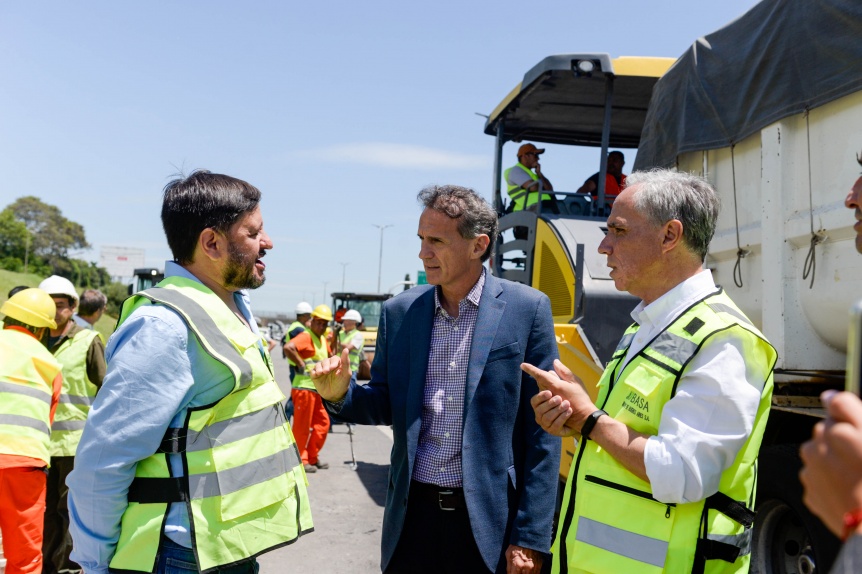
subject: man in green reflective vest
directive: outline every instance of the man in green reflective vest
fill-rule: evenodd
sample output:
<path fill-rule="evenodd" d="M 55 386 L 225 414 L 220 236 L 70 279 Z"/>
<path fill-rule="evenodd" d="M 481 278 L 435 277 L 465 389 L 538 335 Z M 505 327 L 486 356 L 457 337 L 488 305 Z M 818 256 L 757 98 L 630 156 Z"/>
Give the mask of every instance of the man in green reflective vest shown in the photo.
<path fill-rule="evenodd" d="M 605 255 L 616 287 L 643 299 L 631 314 L 635 322 L 625 333 L 598 384 L 597 399 L 594 403 L 581 382 L 558 360 L 553 371 L 543 371 L 525 363 L 522 368 L 537 379 L 541 391 L 532 400 L 537 421 L 550 433 L 580 438 L 568 479 L 554 549 L 553 572 L 619 572 L 636 573 L 682 572 L 747 572 L 750 559 L 757 455 L 769 412 L 777 353 L 761 333 L 719 287 L 703 264 L 718 216 L 719 200 L 710 183 L 694 175 L 665 171 L 634 173 L 613 205 L 599 252 Z"/>
<path fill-rule="evenodd" d="M 363 321 L 360 313 L 354 309 L 346 310 L 342 318 L 343 329 L 339 334 L 339 347 L 336 354 L 340 354 L 343 349 L 348 349 L 349 353 L 349 362 L 351 371 L 355 382 L 364 348 L 364 336 L 356 327 Z"/>
<path fill-rule="evenodd" d="M 103 380 L 106 369 L 104 344 L 97 331 L 79 326 L 73 318 L 79 303 L 79 297 L 73 284 L 66 278 L 54 275 L 42 281 L 38 287 L 51 295 L 56 307 L 56 328 L 50 330 L 46 345 L 63 367 L 63 390 L 52 427 L 51 440 L 51 462 L 48 476 L 43 546 L 43 574 L 80 570 L 80 566 L 71 561 L 72 540 L 69 533 L 66 478 L 73 468 L 77 448 L 90 407 Z"/>
<path fill-rule="evenodd" d="M 56 326 L 55 319 L 56 308 L 50 296 L 42 290 L 25 288 L 15 292 L 0 308 L 0 313 L 5 315 L 0 332 L 0 526 L 7 573 L 42 572 L 42 541 L 45 505 L 47 467 L 50 461 L 50 429 L 62 391 L 61 365 L 40 342 L 47 330 Z"/>
<path fill-rule="evenodd" d="M 518 163 L 504 171 L 504 176 L 507 186 L 507 191 L 511 202 L 509 211 L 518 211 L 526 209 L 535 210 L 539 199 L 539 187 L 543 191 L 553 191 L 553 186 L 542 172 L 538 157 L 546 151 L 528 143 L 520 146 L 517 153 Z M 559 214 L 556 198 L 551 194 L 543 193 L 541 197 L 543 211 L 548 211 Z"/>
<path fill-rule="evenodd" d="M 264 255 L 273 245 L 263 226 L 259 190 L 246 182 L 224 175 L 198 171 L 169 183 L 164 190 L 162 222 L 174 259 L 165 264 L 165 279 L 155 287 L 133 295 L 124 303 L 117 329 L 107 345 L 108 371 L 81 438 L 74 471 L 69 475 L 69 508 L 74 546 L 72 557 L 90 574 L 111 571 L 257 573 L 257 555 L 290 543 L 313 530 L 303 469 L 283 408 L 284 396 L 274 379 L 271 359 L 253 318 L 247 292 L 264 284 Z"/>

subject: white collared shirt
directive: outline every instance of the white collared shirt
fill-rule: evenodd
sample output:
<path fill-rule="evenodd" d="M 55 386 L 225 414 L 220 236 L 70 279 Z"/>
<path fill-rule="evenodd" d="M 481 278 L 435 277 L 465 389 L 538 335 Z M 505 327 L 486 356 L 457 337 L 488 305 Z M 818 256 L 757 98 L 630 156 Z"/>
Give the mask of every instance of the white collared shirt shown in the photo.
<path fill-rule="evenodd" d="M 645 448 L 644 461 L 654 497 L 664 503 L 696 502 L 717 492 L 722 472 L 730 467 L 752 430 L 764 382 L 757 370 L 746 367 L 741 343 L 730 334 L 721 333 L 711 337 L 694 357 L 680 380 L 676 394 L 664 407 L 657 435 L 649 438 Z M 681 283 L 649 305 L 642 302 L 633 310 L 632 317 L 640 326 L 624 360 L 625 364 L 657 335 L 693 304 L 716 290 L 710 270 L 704 270 Z"/>

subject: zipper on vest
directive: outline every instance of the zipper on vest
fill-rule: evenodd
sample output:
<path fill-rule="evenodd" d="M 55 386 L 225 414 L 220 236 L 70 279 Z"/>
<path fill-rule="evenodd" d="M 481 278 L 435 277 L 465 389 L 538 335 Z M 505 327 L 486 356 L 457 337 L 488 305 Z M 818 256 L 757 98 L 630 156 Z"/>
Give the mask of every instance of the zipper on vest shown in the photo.
<path fill-rule="evenodd" d="M 585 475 L 585 481 L 640 497 L 666 506 L 665 518 L 670 518 L 671 512 L 671 508 L 676 506 L 676 503 L 664 503 L 655 499 L 649 492 L 643 491 L 603 479 L 593 475 Z"/>

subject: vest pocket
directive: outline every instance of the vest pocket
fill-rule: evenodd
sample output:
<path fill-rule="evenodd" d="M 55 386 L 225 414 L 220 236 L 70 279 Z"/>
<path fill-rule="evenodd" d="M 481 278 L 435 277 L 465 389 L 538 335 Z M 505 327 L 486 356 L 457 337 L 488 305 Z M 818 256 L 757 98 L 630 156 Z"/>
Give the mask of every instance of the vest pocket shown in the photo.
<path fill-rule="evenodd" d="M 620 400 L 619 404 L 609 404 L 605 408 L 613 417 L 636 431 L 653 434 L 658 427 L 662 409 L 659 395 L 662 387 L 662 382 L 668 375 L 647 362 L 636 359 L 639 363 L 620 381 L 619 386 L 612 394 L 613 400 Z"/>
<path fill-rule="evenodd" d="M 661 573 L 664 567 L 674 520 L 674 504 L 665 504 L 654 499 L 649 492 L 613 482 L 588 474 L 578 488 L 578 514 L 573 551 L 569 554 L 576 563 L 577 567 L 587 571 Z"/>

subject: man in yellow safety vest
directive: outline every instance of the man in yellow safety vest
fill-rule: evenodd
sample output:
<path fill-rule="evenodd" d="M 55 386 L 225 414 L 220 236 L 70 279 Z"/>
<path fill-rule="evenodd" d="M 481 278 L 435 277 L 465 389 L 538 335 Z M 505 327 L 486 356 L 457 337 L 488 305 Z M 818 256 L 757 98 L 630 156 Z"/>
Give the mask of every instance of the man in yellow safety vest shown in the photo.
<path fill-rule="evenodd" d="M 117 329 L 108 344 L 108 371 L 84 431 L 69 481 L 69 506 L 75 558 L 88 573 L 110 571 L 257 573 L 257 555 L 292 542 L 313 530 L 304 473 L 283 407 L 285 398 L 274 379 L 271 358 L 251 313 L 247 290 L 261 286 L 265 280 L 263 257 L 273 245 L 263 226 L 259 190 L 246 182 L 224 175 L 198 171 L 169 183 L 163 192 L 162 223 L 175 261 L 166 261 L 165 278 L 156 287 L 137 293 L 124 302 Z"/>
<path fill-rule="evenodd" d="M 776 351 L 719 286 L 703 264 L 718 216 L 719 204 L 716 192 L 704 178 L 663 170 L 633 174 L 613 205 L 599 252 L 606 255 L 616 287 L 643 299 L 631 314 L 635 322 L 625 333 L 598 384 L 598 398 L 594 404 L 580 381 L 558 360 L 551 372 L 525 364 L 522 368 L 537 379 L 541 391 L 532 400 L 537 420 L 551 434 L 580 437 L 568 479 L 554 549 L 553 572 L 573 573 L 748 572 L 750 557 L 757 456 L 771 405 Z"/>
<path fill-rule="evenodd" d="M 69 571 L 80 571 L 80 566 L 71 560 L 72 540 L 69 533 L 66 478 L 73 469 L 76 451 L 93 401 L 102 383 L 106 369 L 104 343 L 96 330 L 79 326 L 73 319 L 79 304 L 79 297 L 73 283 L 64 277 L 53 275 L 42 281 L 38 287 L 50 295 L 56 306 L 56 328 L 51 329 L 46 345 L 63 367 L 63 390 L 51 432 L 51 462 L 48 476 L 43 546 L 43 574 L 56 574 Z"/>
<path fill-rule="evenodd" d="M 46 488 L 46 469 L 50 460 L 50 429 L 62 389 L 61 365 L 40 342 L 47 330 L 56 327 L 54 302 L 48 294 L 38 289 L 26 288 L 15 292 L 0 308 L 5 317 L 0 335 L 0 522 L 7 573 L 40 572 L 42 564 L 42 545 Z"/>

